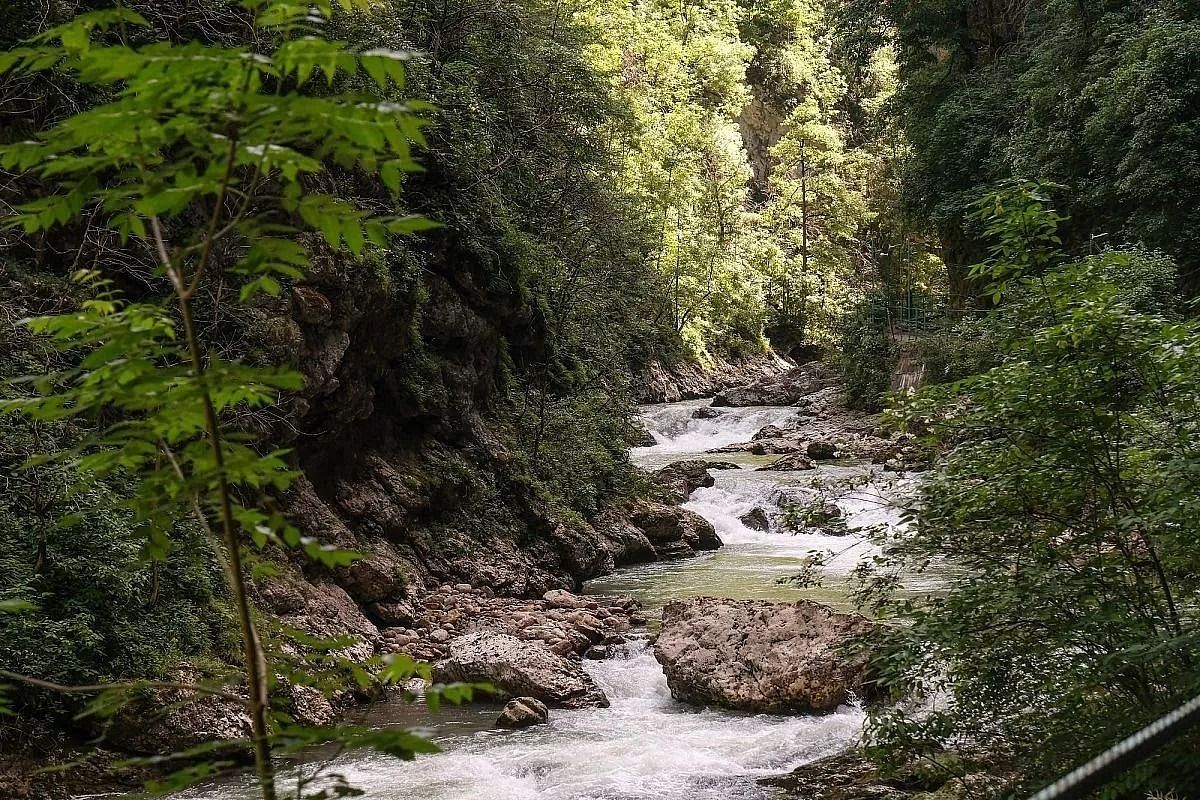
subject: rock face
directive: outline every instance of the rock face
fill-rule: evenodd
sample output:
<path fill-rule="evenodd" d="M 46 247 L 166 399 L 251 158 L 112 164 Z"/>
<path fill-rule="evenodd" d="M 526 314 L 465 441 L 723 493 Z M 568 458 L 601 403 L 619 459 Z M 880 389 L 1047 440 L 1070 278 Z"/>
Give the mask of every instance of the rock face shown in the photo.
<path fill-rule="evenodd" d="M 673 696 L 682 701 L 699 705 L 714 705 L 761 713 L 827 713 L 869 689 L 865 656 L 841 651 L 873 628 L 873 623 L 859 616 L 839 613 L 814 602 L 780 603 L 704 598 L 669 603 L 663 610 L 663 628 L 654 646 L 656 658 L 662 664 Z"/>
<path fill-rule="evenodd" d="M 518 697 L 508 702 L 503 709 L 496 722 L 497 727 L 508 728 L 522 728 L 547 723 L 549 714 L 547 706 L 536 698 L 528 697 Z"/>
<path fill-rule="evenodd" d="M 552 707 L 576 709 L 587 707 L 608 707 L 608 699 L 577 661 L 558 655 L 540 643 L 526 641 L 504 634 L 478 632 L 459 637 L 451 641 L 447 658 L 434 665 L 434 679 L 441 682 L 487 682 L 493 686 L 501 697 L 533 697 Z"/>
<path fill-rule="evenodd" d="M 690 460 L 675 462 L 657 471 L 654 475 L 655 482 L 660 486 L 677 502 L 685 502 L 697 488 L 710 487 L 715 484 L 715 479 L 709 474 L 707 461 L 699 460 Z"/>
<path fill-rule="evenodd" d="M 765 377 L 751 383 L 718 393 L 711 402 L 714 407 L 774 406 L 785 406 L 794 404 L 801 399 L 819 390 L 833 385 L 835 378 L 833 370 L 818 360 L 796 367 L 784 373 Z"/>

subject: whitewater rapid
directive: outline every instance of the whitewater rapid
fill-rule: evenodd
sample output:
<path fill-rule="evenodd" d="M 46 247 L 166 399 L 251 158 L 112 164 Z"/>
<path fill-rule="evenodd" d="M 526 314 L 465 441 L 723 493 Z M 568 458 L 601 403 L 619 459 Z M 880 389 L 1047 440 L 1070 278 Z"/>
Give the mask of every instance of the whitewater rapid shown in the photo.
<path fill-rule="evenodd" d="M 617 657 L 584 664 L 611 701 L 610 709 L 552 710 L 549 724 L 512 732 L 491 728 L 499 707 L 488 705 L 446 710 L 434 720 L 410 706 L 390 702 L 374 706 L 365 722 L 375 725 L 431 724 L 443 753 L 406 762 L 367 752 L 338 757 L 332 767 L 372 798 L 438 800 L 765 800 L 773 795 L 756 780 L 840 751 L 853 744 L 862 729 L 863 711 L 851 705 L 824 716 L 772 716 L 693 708 L 674 701 L 645 638 L 630 642 Z M 738 519 L 753 508 L 774 509 L 779 495 L 808 496 L 814 484 L 862 474 L 862 465 L 825 465 L 809 473 L 760 472 L 754 469 L 773 459 L 740 453 L 714 455 L 705 451 L 750 439 L 761 427 L 786 423 L 797 414 L 794 408 L 727 409 L 713 419 L 695 417 L 700 401 L 642 408 L 641 419 L 657 443 L 633 451 L 634 460 L 651 469 L 688 457 L 737 462 L 739 469 L 712 470 L 716 485 L 695 491 L 685 506 L 711 521 L 726 546 L 690 559 L 639 565 L 589 583 L 588 593 L 635 595 L 651 613 L 673 599 L 701 596 L 787 600 L 808 597 L 848 608 L 844 579 L 873 550 L 859 530 L 865 525 L 894 524 L 894 514 L 867 486 L 836 498 L 850 529 L 844 536 L 752 530 Z M 814 550 L 829 552 L 826 586 L 815 589 L 788 582 Z M 249 779 L 186 793 L 188 800 L 228 800 L 254 797 Z"/>
<path fill-rule="evenodd" d="M 590 664 L 589 671 L 611 700 L 611 708 L 573 711 L 552 710 L 550 724 L 516 731 L 485 730 L 441 739 L 447 752 L 404 764 L 380 755 L 356 756 L 336 765 L 339 772 L 373 799 L 404 800 L 656 800 L 663 798 L 690 798 L 696 800 L 757 800 L 771 795 L 753 779 L 787 770 L 798 764 L 835 752 L 856 736 L 862 724 L 862 713 L 849 706 L 822 717 L 776 717 L 691 709 L 672 700 L 660 668 L 645 641 L 635 641 L 621 657 Z"/>

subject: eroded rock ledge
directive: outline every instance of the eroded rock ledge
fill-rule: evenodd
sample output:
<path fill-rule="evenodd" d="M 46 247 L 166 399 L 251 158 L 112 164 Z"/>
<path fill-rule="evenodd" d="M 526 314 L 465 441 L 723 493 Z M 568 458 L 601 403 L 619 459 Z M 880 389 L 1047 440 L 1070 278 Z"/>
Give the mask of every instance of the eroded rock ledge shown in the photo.
<path fill-rule="evenodd" d="M 973 797 L 997 797 L 1010 777 L 983 758 L 968 759 L 952 753 L 945 753 L 935 758 L 914 760 L 885 770 L 868 758 L 861 750 L 854 749 L 801 765 L 788 774 L 759 779 L 760 784 L 777 788 L 784 796 L 805 800 L 967 800 Z"/>

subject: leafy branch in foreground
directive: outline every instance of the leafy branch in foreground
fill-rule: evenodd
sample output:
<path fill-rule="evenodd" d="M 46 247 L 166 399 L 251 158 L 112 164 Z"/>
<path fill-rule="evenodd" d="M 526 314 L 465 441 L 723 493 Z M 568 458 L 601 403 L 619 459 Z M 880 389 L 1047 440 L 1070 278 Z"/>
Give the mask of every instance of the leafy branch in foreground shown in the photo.
<path fill-rule="evenodd" d="M 18 395 L 3 401 L 0 410 L 51 424 L 81 419 L 91 432 L 68 451 L 44 454 L 34 461 L 66 461 L 76 468 L 81 492 L 105 481 L 126 486 L 124 505 L 148 558 L 163 559 L 181 540 L 174 535 L 180 521 L 191 515 L 215 542 L 224 565 L 239 627 L 258 784 L 264 800 L 277 796 L 272 753 L 337 734 L 303 730 L 270 705 L 276 675 L 249 600 L 244 576 L 249 544 L 298 549 L 327 568 L 346 564 L 356 556 L 305 537 L 272 506 L 271 496 L 287 489 L 293 478 L 283 451 L 262 453 L 254 436 L 231 420 L 273 405 L 282 393 L 302 388 L 299 373 L 223 360 L 207 349 L 197 329 L 196 310 L 222 281 L 238 283 L 242 304 L 281 291 L 283 281 L 303 279 L 311 261 L 300 234 L 316 231 L 327 247 L 357 256 L 429 225 L 418 217 L 380 214 L 317 187 L 330 185 L 335 170 L 376 175 L 390 193 L 373 206 L 394 206 L 404 173 L 415 168 L 410 149 L 422 143 L 420 105 L 384 100 L 404 87 L 404 53 L 379 50 L 358 52 L 321 36 L 321 26 L 333 11 L 329 1 L 243 0 L 230 9 L 251 23 L 252 47 L 156 41 L 143 17 L 124 7 L 88 12 L 0 56 L 0 73 L 57 72 L 94 89 L 105 101 L 68 117 L 35 138 L 0 148 L 0 167 L 19 174 L 34 197 L 18 207 L 6 224 L 34 238 L 82 218 L 116 232 L 131 259 L 152 258 L 162 291 L 158 297 L 132 301 L 117 290 L 114 278 L 83 269 L 75 277 L 89 297 L 72 312 L 25 321 L 70 357 L 73 367 L 17 382 Z M 355 733 L 342 739 L 408 757 L 433 747 L 408 733 Z M 171 787 L 207 776 L 212 770 L 189 767 L 166 784 Z M 386 677 L 398 679 L 420 674 L 416 664 L 392 664 Z M 139 687 L 108 687 L 100 707 Z M 341 91 L 347 82 L 374 86 L 371 95 Z M 339 0 L 345 11 L 366 10 L 365 0 Z M 448 699 L 460 699 L 470 688 L 450 690 Z"/>

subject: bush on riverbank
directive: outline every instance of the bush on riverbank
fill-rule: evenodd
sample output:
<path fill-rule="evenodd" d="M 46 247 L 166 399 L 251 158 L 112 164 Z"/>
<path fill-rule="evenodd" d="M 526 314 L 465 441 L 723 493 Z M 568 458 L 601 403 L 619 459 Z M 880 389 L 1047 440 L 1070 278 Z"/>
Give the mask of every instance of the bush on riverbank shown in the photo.
<path fill-rule="evenodd" d="M 877 662 L 895 691 L 943 698 L 935 708 L 919 714 L 900 707 L 873 714 L 868 737 L 887 761 L 965 744 L 1002 755 L 1019 778 L 1013 787 L 1020 794 L 1041 786 L 1193 696 L 1200 685 L 1200 551 L 1194 541 L 1200 526 L 1200 418 L 1200 324 L 1174 318 L 1158 290 L 1172 276 L 1169 261 L 1138 250 L 1116 251 L 1077 260 L 1055 250 L 1053 215 L 1034 197 L 1005 192 L 990 198 L 1000 210 L 992 228 L 998 238 L 1018 237 L 1019 253 L 1045 252 L 1040 264 L 1017 264 L 999 246 L 989 270 L 1009 283 L 993 321 L 1003 323 L 1005 348 L 999 366 L 963 381 L 927 389 L 895 413 L 903 421 L 955 446 L 919 489 L 910 532 L 884 541 L 886 568 L 864 584 L 862 599 L 905 624 L 894 630 Z M 1112 791 L 1160 793 L 1193 785 L 1197 736 L 1169 743 L 1152 762 L 1121 777 Z M 893 596 L 887 581 L 905 571 L 935 573 L 945 588 L 918 599 Z M 1030 214 L 1046 218 L 1044 233 L 1029 241 Z"/>

